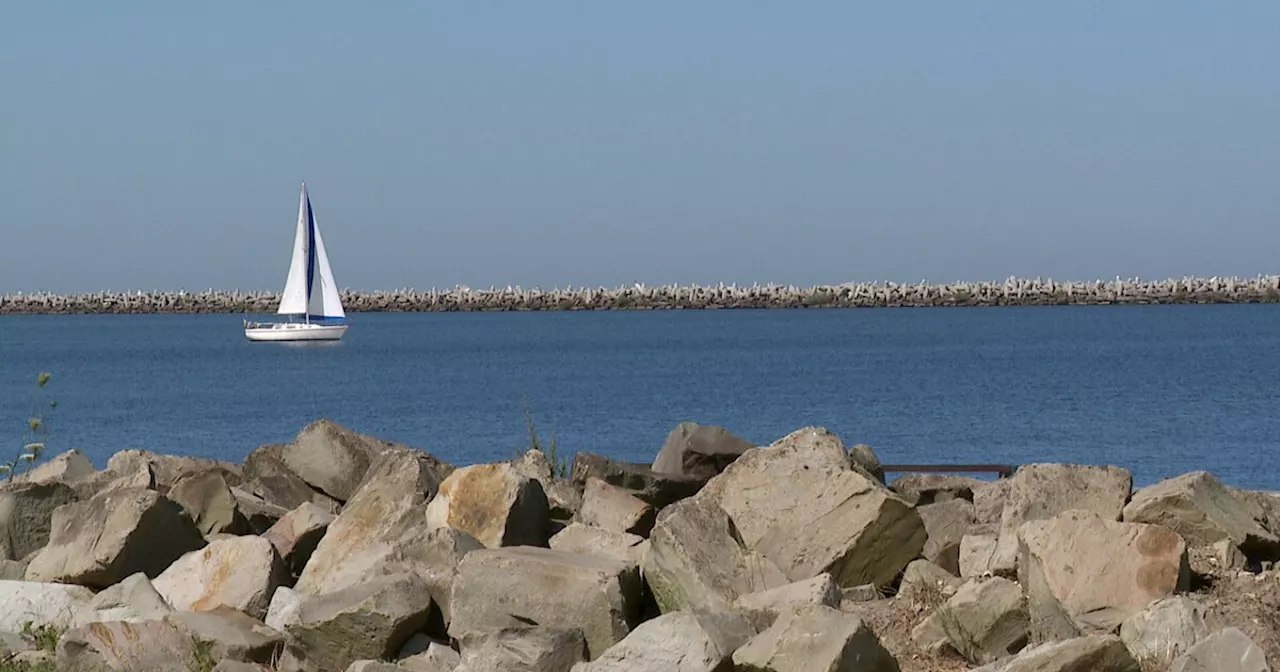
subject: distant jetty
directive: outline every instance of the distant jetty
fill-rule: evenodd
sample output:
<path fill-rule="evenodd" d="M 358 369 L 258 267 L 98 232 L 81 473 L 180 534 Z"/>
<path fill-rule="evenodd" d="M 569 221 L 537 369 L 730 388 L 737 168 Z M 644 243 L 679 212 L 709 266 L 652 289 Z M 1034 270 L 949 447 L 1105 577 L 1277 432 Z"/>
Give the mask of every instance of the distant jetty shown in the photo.
<path fill-rule="evenodd" d="M 952 283 L 948 284 L 865 282 L 813 286 L 779 285 L 652 286 L 638 285 L 609 288 L 526 289 L 518 287 L 476 289 L 461 286 L 450 289 L 374 291 L 344 291 L 341 299 L 349 312 L 434 312 L 804 308 L 868 307 L 926 307 L 1266 303 L 1280 302 L 1280 276 L 1261 276 L 1250 278 L 1188 278 L 1159 280 L 1064 281 L 1011 278 L 1005 281 Z M 279 300 L 279 293 L 207 290 L 199 292 L 169 291 L 102 292 L 67 295 L 44 293 L 13 293 L 0 295 L 0 314 L 151 314 L 174 313 L 273 313 Z"/>

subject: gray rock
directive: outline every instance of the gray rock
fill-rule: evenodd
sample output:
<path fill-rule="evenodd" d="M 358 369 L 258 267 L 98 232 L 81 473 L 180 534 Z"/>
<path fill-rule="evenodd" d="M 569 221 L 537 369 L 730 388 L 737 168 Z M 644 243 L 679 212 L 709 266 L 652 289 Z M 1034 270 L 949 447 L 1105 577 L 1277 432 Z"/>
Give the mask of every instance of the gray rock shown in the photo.
<path fill-rule="evenodd" d="M 722 427 L 691 422 L 682 422 L 670 432 L 651 466 L 651 471 L 706 480 L 720 473 L 740 455 L 755 445 Z"/>
<path fill-rule="evenodd" d="M 0 491 L 0 559 L 19 560 L 48 544 L 53 511 L 60 506 L 74 502 L 77 498 L 73 488 L 55 481 L 43 483 L 24 483 L 6 484 Z"/>
<path fill-rule="evenodd" d="M 973 488 L 973 498 L 975 518 L 977 523 L 982 524 L 999 525 L 1009 494 L 1012 482 L 1011 478 L 1001 478 Z"/>
<path fill-rule="evenodd" d="M 227 607 L 219 607 L 201 612 L 180 611 L 169 614 L 165 620 L 207 646 L 213 659 L 270 664 L 282 653 L 285 643 L 284 634 L 237 610 Z"/>
<path fill-rule="evenodd" d="M 550 538 L 549 547 L 555 550 L 605 557 L 632 563 L 639 565 L 643 560 L 645 551 L 648 547 L 645 539 L 637 535 L 610 531 L 576 522 L 569 525 Z"/>
<path fill-rule="evenodd" d="M 970 477 L 947 474 L 927 473 L 907 473 L 890 482 L 889 487 L 910 504 L 914 506 L 922 506 L 954 499 L 962 499 L 973 502 L 975 490 L 987 486 L 989 482 Z M 998 512 L 992 522 L 998 521 Z"/>
<path fill-rule="evenodd" d="M 14 478 L 14 482 L 27 483 L 62 483 L 66 484 L 89 475 L 96 471 L 92 461 L 78 449 L 73 448 L 51 458 Z"/>
<path fill-rule="evenodd" d="M 812 579 L 796 582 L 775 588 L 741 596 L 732 604 L 733 608 L 747 613 L 752 617 L 752 622 L 758 630 L 766 629 L 775 622 L 779 614 L 785 610 L 805 606 L 824 606 L 838 609 L 843 601 L 843 593 L 830 574 L 823 573 Z"/>
<path fill-rule="evenodd" d="M 1019 652 L 1028 643 L 1030 622 L 1026 599 L 1017 583 L 996 576 L 986 581 L 968 581 L 935 613 L 951 647 L 971 662 L 979 664 L 989 663 Z"/>
<path fill-rule="evenodd" d="M 82 586 L 61 584 L 0 580 L 0 632 L 20 633 L 26 620 L 41 625 L 47 624 L 65 628 L 74 622 L 77 614 L 91 603 L 94 598 L 93 592 Z"/>
<path fill-rule="evenodd" d="M 643 623 L 620 642 L 609 648 L 593 661 L 581 663 L 572 668 L 572 672 L 715 672 L 725 669 L 734 651 L 748 642 L 757 632 L 747 618 L 739 613 L 717 613 L 689 611 L 668 613 Z"/>
<path fill-rule="evenodd" d="M 1264 653 L 1248 636 L 1237 628 L 1228 627 L 1204 638 L 1173 663 L 1168 672 L 1271 672 Z"/>
<path fill-rule="evenodd" d="M 582 491 L 567 480 L 556 475 L 546 455 L 538 449 L 532 449 L 511 461 L 512 467 L 519 473 L 540 483 L 547 498 L 552 520 L 572 520 L 582 505 Z"/>
<path fill-rule="evenodd" d="M 307 501 L 283 516 L 269 529 L 261 535 L 272 545 L 293 574 L 300 574 L 326 532 L 329 526 L 336 517 L 322 506 Z"/>
<path fill-rule="evenodd" d="M 288 570 L 268 540 L 253 536 L 236 537 L 232 536 L 212 541 L 202 549 L 188 553 L 177 560 L 152 582 L 155 588 L 175 609 L 186 611 L 205 611 L 224 606 L 240 610 L 255 618 L 263 618 L 266 614 L 272 595 L 289 577 Z"/>
<path fill-rule="evenodd" d="M 142 473 L 148 471 L 154 475 L 154 488 L 162 494 L 167 495 L 173 486 L 184 477 L 192 474 L 215 470 L 222 472 L 227 483 L 231 486 L 239 485 L 243 481 L 242 470 L 238 465 L 225 461 L 188 456 L 165 454 L 136 449 L 128 449 L 117 452 L 108 461 L 107 470 L 121 475 Z"/>
<path fill-rule="evenodd" d="M 561 627 L 517 626 L 485 632 L 469 633 L 460 640 L 461 662 L 454 672 L 567 672 L 577 663 L 585 659 L 587 647 L 582 632 L 575 628 Z"/>
<path fill-rule="evenodd" d="M 846 587 L 841 589 L 842 601 L 848 603 L 877 601 L 882 598 L 880 591 L 874 584 L 865 584 L 860 586 Z"/>
<path fill-rule="evenodd" d="M 900 669 L 891 654 L 882 647 L 876 635 L 857 617 L 825 606 L 809 606 L 783 612 L 771 627 L 753 638 L 731 655 L 737 670 L 769 672 L 828 672 L 832 670 L 854 670 L 869 672 L 896 672 Z"/>
<path fill-rule="evenodd" d="M 507 462 L 471 465 L 457 469 L 439 485 L 439 491 L 426 508 L 426 523 L 433 527 L 448 527 L 465 532 L 490 548 L 505 546 L 546 546 L 550 535 L 550 508 L 540 483 L 520 473 Z"/>
<path fill-rule="evenodd" d="M 224 470 L 214 469 L 185 475 L 175 482 L 168 495 L 170 499 L 181 506 L 193 520 L 201 533 L 207 536 L 218 533 L 245 534 L 250 530 L 248 520 L 239 508 L 238 501 L 226 479 Z"/>
<path fill-rule="evenodd" d="M 291 443 L 284 445 L 278 458 L 295 474 L 312 487 L 339 501 L 345 502 L 353 496 L 377 455 L 394 444 L 374 437 L 358 433 L 326 419 L 322 419 L 305 426 Z"/>
<path fill-rule="evenodd" d="M 1083 635 L 1111 633 L 1126 619 L 1142 610 L 1153 601 L 1188 589 L 1190 576 L 1186 545 L 1176 533 L 1161 526 L 1116 522 L 1093 512 L 1073 510 L 1049 519 L 1025 523 L 1019 532 L 1020 546 L 1019 581 L 1026 593 L 1033 627 L 1033 641 L 1063 640 Z"/>
<path fill-rule="evenodd" d="M 919 651 L 935 657 L 947 653 L 959 654 L 955 652 L 940 619 L 939 615 L 935 612 L 928 615 L 912 628 L 910 639 L 912 645 Z"/>
<path fill-rule="evenodd" d="M 273 504 L 241 487 L 232 487 L 231 491 L 236 501 L 237 507 L 247 521 L 249 534 L 262 534 L 288 513 L 287 509 Z M 335 501 L 333 505 L 336 511 L 337 506 Z M 325 508 L 326 512 L 332 509 Z"/>
<path fill-rule="evenodd" d="M 296 646 L 304 652 L 308 662 L 326 670 L 344 669 L 354 661 L 368 659 L 388 659 L 394 657 L 409 638 L 427 623 L 431 605 L 430 595 L 426 583 L 412 573 L 378 577 L 352 587 L 324 595 L 303 597 L 296 620 L 286 626 L 286 631 Z"/>
<path fill-rule="evenodd" d="M 277 588 L 272 596 L 264 622 L 270 627 L 279 631 L 286 631 L 288 625 L 299 622 L 299 613 L 301 606 L 302 597 L 291 588 L 284 586 Z"/>
<path fill-rule="evenodd" d="M 100 622 L 68 630 L 60 639 L 57 646 L 57 664 L 61 669 L 94 670 L 106 669 L 133 672 L 146 672 L 181 669 L 193 661 L 196 654 L 195 644 L 190 636 L 169 622 L 153 620 L 140 622 Z"/>
<path fill-rule="evenodd" d="M 931 608 L 951 597 L 964 582 L 946 570 L 927 560 L 915 560 L 906 567 L 898 588 L 898 597 Z"/>
<path fill-rule="evenodd" d="M 971 672 L 1141 672 L 1139 665 L 1118 638 L 1112 635 L 1096 635 L 1049 643 L 1025 649 L 1016 656 L 978 668 Z"/>
<path fill-rule="evenodd" d="M 243 469 L 246 480 L 243 489 L 284 510 L 291 510 L 304 503 L 312 502 L 335 514 L 341 509 L 339 502 L 314 488 L 288 467 L 282 459 L 286 444 L 266 444 L 255 449 L 247 456 Z"/>
<path fill-rule="evenodd" d="M 1120 625 L 1119 636 L 1137 660 L 1161 660 L 1169 662 L 1185 653 L 1189 648 L 1222 627 L 1217 618 L 1204 606 L 1184 596 L 1175 596 L 1157 600 L 1128 618 Z"/>
<path fill-rule="evenodd" d="M 450 635 L 459 639 L 469 634 L 527 625 L 580 628 L 587 644 L 589 658 L 593 658 L 625 637 L 639 622 L 641 607 L 641 582 L 635 565 L 614 560 L 533 547 L 476 550 L 463 557 L 453 588 L 452 601 L 453 619 L 449 626 Z"/>
<path fill-rule="evenodd" d="M 345 672 L 404 672 L 405 668 L 397 664 L 376 660 L 362 660 L 353 662 L 346 668 Z"/>
<path fill-rule="evenodd" d="M 975 521 L 972 503 L 963 499 L 950 499 L 942 502 L 920 506 L 916 509 L 925 527 L 927 538 L 922 551 L 923 556 L 937 565 L 956 575 L 960 574 L 959 562 L 961 541 Z"/>
<path fill-rule="evenodd" d="M 0 559 L 0 580 L 15 580 L 19 581 L 24 580 L 29 560 L 12 560 Z"/>
<path fill-rule="evenodd" d="M 161 619 L 173 612 L 173 608 L 156 590 L 145 574 L 138 572 L 95 595 L 89 604 L 79 611 L 74 620 L 73 626 L 78 627 L 97 622 L 140 622 Z"/>
<path fill-rule="evenodd" d="M 961 539 L 958 560 L 959 575 L 963 578 L 971 578 L 983 576 L 994 571 L 995 555 L 998 543 L 998 537 L 994 535 L 982 535 L 966 534 Z"/>
<path fill-rule="evenodd" d="M 1175 531 L 1193 546 L 1206 546 L 1227 538 L 1236 545 L 1252 560 L 1273 560 L 1280 556 L 1280 540 L 1256 521 L 1249 506 L 1209 473 L 1198 471 L 1165 480 L 1134 492 L 1132 500 L 1124 509 L 1124 521 L 1163 525 Z"/>
<path fill-rule="evenodd" d="M 58 581 L 103 588 L 119 582 L 135 572 L 142 572 L 153 579 L 181 555 L 204 546 L 205 542 L 199 531 L 178 505 L 153 490 L 134 488 L 107 490 L 87 501 L 64 505 L 53 511 L 49 544 L 33 558 L 27 569 L 26 578 L 32 581 Z"/>
<path fill-rule="evenodd" d="M 604 482 L 596 478 L 589 478 L 585 486 L 582 504 L 577 516 L 577 522 L 612 531 L 648 537 L 652 529 L 656 515 L 656 510 L 644 501 L 634 496 L 627 490 Z"/>
<path fill-rule="evenodd" d="M 571 472 L 570 481 L 576 489 L 583 490 L 588 479 L 593 477 L 633 492 L 637 497 L 659 510 L 697 493 L 707 481 L 702 478 L 659 473 L 652 470 L 649 464 L 623 462 L 593 453 L 583 451 L 575 454 Z"/>
<path fill-rule="evenodd" d="M 413 636 L 400 652 L 397 663 L 401 669 L 410 672 L 450 672 L 461 664 L 461 656 L 446 643 L 433 640 L 425 635 L 418 634 Z"/>
<path fill-rule="evenodd" d="M 872 447 L 866 444 L 855 444 L 849 448 L 848 452 L 852 462 L 853 466 L 880 483 L 884 485 L 885 477 L 880 460 Z"/>
<path fill-rule="evenodd" d="M 1020 467 L 1010 479 L 1008 496 L 1001 517 L 999 537 L 991 565 L 992 572 L 1009 576 L 1016 574 L 1018 553 L 1018 530 L 1025 522 L 1048 519 L 1069 510 L 1091 511 L 1111 520 L 1120 520 L 1122 510 L 1131 493 L 1132 477 L 1128 470 L 1119 467 L 1052 463 L 1048 464 L 1031 464 Z"/>

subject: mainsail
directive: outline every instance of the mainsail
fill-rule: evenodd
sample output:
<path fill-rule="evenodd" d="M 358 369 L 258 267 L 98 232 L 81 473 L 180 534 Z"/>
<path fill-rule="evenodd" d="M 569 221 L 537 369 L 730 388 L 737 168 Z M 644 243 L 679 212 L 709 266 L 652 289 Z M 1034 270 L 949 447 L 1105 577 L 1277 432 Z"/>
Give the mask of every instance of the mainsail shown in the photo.
<path fill-rule="evenodd" d="M 277 314 L 305 316 L 308 321 L 323 321 L 342 320 L 345 316 L 338 291 L 304 182 L 301 191 L 293 254 Z"/>

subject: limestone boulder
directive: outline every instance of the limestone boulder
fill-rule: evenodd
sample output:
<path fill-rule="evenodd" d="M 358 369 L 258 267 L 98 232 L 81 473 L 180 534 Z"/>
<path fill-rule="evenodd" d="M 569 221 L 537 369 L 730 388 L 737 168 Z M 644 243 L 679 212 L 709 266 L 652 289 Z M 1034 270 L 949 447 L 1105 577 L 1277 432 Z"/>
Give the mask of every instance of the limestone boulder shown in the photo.
<path fill-rule="evenodd" d="M 452 591 L 452 621 L 449 626 L 449 634 L 457 639 L 469 634 L 533 624 L 555 627 L 575 627 L 581 630 L 587 644 L 588 658 L 593 658 L 625 637 L 639 622 L 642 607 L 640 575 L 635 565 L 615 560 L 535 547 L 515 547 L 475 550 L 462 559 Z"/>
<path fill-rule="evenodd" d="M 14 478 L 14 482 L 35 484 L 56 483 L 68 484 L 73 481 L 90 475 L 96 470 L 91 460 L 78 449 L 72 448 L 49 459 Z"/>
<path fill-rule="evenodd" d="M 157 483 L 152 464 L 145 460 L 124 460 L 101 471 L 94 471 L 72 480 L 68 484 L 74 489 L 78 500 L 88 500 L 109 490 L 133 488 L 157 489 Z"/>
<path fill-rule="evenodd" d="M 19 581 L 24 580 L 28 561 L 8 560 L 0 559 L 0 580 L 15 580 Z"/>
<path fill-rule="evenodd" d="M 283 651 L 285 644 L 285 634 L 275 630 L 240 611 L 225 606 L 199 612 L 183 611 L 174 612 L 164 617 L 166 621 L 205 645 L 214 660 L 230 660 L 266 664 L 274 662 Z"/>
<path fill-rule="evenodd" d="M 286 510 L 291 510 L 304 503 L 314 503 L 336 514 L 342 506 L 338 501 L 314 488 L 287 466 L 282 457 L 286 444 L 265 444 L 253 450 L 244 461 L 243 472 L 246 480 L 242 489 L 270 503 Z"/>
<path fill-rule="evenodd" d="M 768 559 L 740 545 L 736 529 L 726 513 L 710 498 L 693 497 L 679 502 L 663 510 L 659 515 L 650 539 L 650 547 L 642 563 L 645 579 L 661 612 L 694 609 L 714 611 L 729 607 L 740 596 L 785 585 L 792 581 Z"/>
<path fill-rule="evenodd" d="M 275 630 L 286 631 L 288 625 L 298 622 L 298 615 L 303 597 L 287 586 L 280 586 L 273 594 L 269 604 L 267 614 L 264 618 L 264 623 Z"/>
<path fill-rule="evenodd" d="M 582 490 L 573 486 L 567 479 L 557 475 L 548 458 L 542 451 L 535 448 L 525 452 L 519 457 L 511 461 L 512 467 L 519 473 L 540 483 L 547 498 L 552 520 L 572 520 L 582 505 Z"/>
<path fill-rule="evenodd" d="M 682 422 L 669 433 L 651 466 L 651 471 L 706 480 L 720 473 L 740 455 L 756 445 L 719 426 Z"/>
<path fill-rule="evenodd" d="M 874 633 L 857 617 L 826 606 L 809 606 L 783 612 L 771 627 L 757 635 L 733 653 L 731 658 L 736 669 L 766 672 L 828 672 L 832 670 L 856 670 L 870 672 L 898 672 L 899 666 L 890 653 L 882 646 Z"/>
<path fill-rule="evenodd" d="M 913 506 L 922 506 L 957 499 L 963 499 L 972 503 L 974 499 L 974 491 L 988 485 L 989 482 L 970 477 L 947 474 L 929 473 L 906 473 L 890 482 L 888 487 Z"/>
<path fill-rule="evenodd" d="M 342 670 L 357 660 L 393 658 L 412 635 L 426 625 L 431 610 L 431 599 L 427 584 L 413 573 L 381 576 L 331 594 L 304 596 L 298 609 L 296 621 L 287 625 L 286 630 L 296 649 L 304 652 L 306 662 L 323 670 Z"/>
<path fill-rule="evenodd" d="M 885 484 L 885 477 L 881 462 L 872 447 L 866 444 L 856 444 L 848 448 L 848 453 L 851 459 L 853 466 L 881 484 Z"/>
<path fill-rule="evenodd" d="M 1118 638 L 1113 635 L 1094 635 L 1039 645 L 1025 649 L 1017 655 L 976 669 L 971 672 L 1141 672 L 1140 666 Z"/>
<path fill-rule="evenodd" d="M 987 580 L 967 582 L 935 612 L 939 623 L 951 647 L 971 662 L 978 664 L 986 664 L 1019 652 L 1029 641 L 1030 619 L 1026 600 L 1019 585 L 1005 578 L 995 577 Z"/>
<path fill-rule="evenodd" d="M 451 672 L 461 664 L 461 655 L 444 642 L 434 640 L 422 634 L 415 634 L 401 650 L 397 662 L 401 669 L 410 672 Z"/>
<path fill-rule="evenodd" d="M 145 672 L 188 668 L 195 663 L 197 651 L 195 644 L 190 635 L 168 622 L 161 620 L 138 622 L 98 622 L 68 630 L 58 641 L 56 658 L 59 669 L 78 670 L 117 670 L 123 672 Z"/>
<path fill-rule="evenodd" d="M 1141 611 L 1154 600 L 1171 596 L 1188 588 L 1190 575 L 1186 545 L 1176 533 L 1162 526 L 1118 522 L 1093 512 L 1073 510 L 1048 519 L 1025 523 L 1019 532 L 1020 546 L 1019 581 L 1026 593 L 1033 627 L 1033 641 L 1065 640 L 1083 635 L 1112 633 L 1129 617 Z"/>
<path fill-rule="evenodd" d="M 886 586 L 923 550 L 927 535 L 919 513 L 886 487 L 854 469 L 839 437 L 821 428 L 803 428 L 768 446 L 747 451 L 721 474 L 710 481 L 697 498 L 714 500 L 730 519 L 743 546 L 769 559 L 790 581 L 802 580 L 827 571 L 843 588 L 867 584 Z"/>
<path fill-rule="evenodd" d="M 295 575 L 300 574 L 329 527 L 336 517 L 322 506 L 307 501 L 283 516 L 262 535 L 275 549 L 291 573 Z"/>
<path fill-rule="evenodd" d="M 69 627 L 75 620 L 76 615 L 93 601 L 94 593 L 82 586 L 52 583 L 0 580 L 0 632 L 22 633 L 24 623 L 30 621 L 36 624 L 49 624 L 64 628 Z"/>
<path fill-rule="evenodd" d="M 996 551 L 999 539 L 996 535 L 966 534 L 961 539 L 958 557 L 959 576 L 963 578 L 971 578 L 983 576 L 989 573 L 994 573 L 995 565 Z"/>
<path fill-rule="evenodd" d="M 1047 463 L 1023 465 L 1009 480 L 1007 499 L 1001 517 L 997 545 L 990 566 L 994 573 L 1010 576 L 1016 573 L 1018 553 L 1018 530 L 1026 522 L 1048 519 L 1069 510 L 1081 510 L 1094 512 L 1105 518 L 1118 521 L 1132 490 L 1132 475 L 1127 469 L 1110 466 Z"/>
<path fill-rule="evenodd" d="M 322 419 L 305 426 L 294 439 L 280 450 L 279 459 L 291 471 L 312 487 L 340 502 L 349 501 L 365 481 L 369 471 L 379 456 L 386 452 L 413 453 L 442 479 L 453 467 L 429 454 L 398 443 L 359 433 L 326 419 Z"/>
<path fill-rule="evenodd" d="M 975 486 L 973 490 L 973 498 L 975 519 L 978 524 L 999 526 L 1004 508 L 1009 496 L 1010 488 L 1012 482 L 1010 478 L 1001 478 L 996 480 L 987 482 L 980 486 Z"/>
<path fill-rule="evenodd" d="M 644 538 L 636 535 L 611 531 L 575 522 L 554 535 L 549 541 L 549 547 L 555 550 L 605 557 L 632 563 L 638 565 L 642 562 L 648 546 Z"/>
<path fill-rule="evenodd" d="M 207 536 L 220 533 L 233 534 L 245 534 L 249 532 L 249 522 L 240 509 L 223 470 L 208 470 L 186 474 L 177 480 L 169 492 L 168 497 L 183 508 L 192 519 L 201 533 Z"/>
<path fill-rule="evenodd" d="M 1228 627 L 1206 637 L 1193 646 L 1182 656 L 1175 660 L 1169 668 L 1169 672 L 1271 672 L 1265 654 L 1250 638 L 1237 628 Z"/>
<path fill-rule="evenodd" d="M 88 604 L 77 612 L 72 625 L 78 627 L 97 622 L 140 622 L 161 619 L 175 610 L 159 593 L 145 574 L 139 572 L 96 594 Z"/>
<path fill-rule="evenodd" d="M 589 478 L 585 487 L 582 504 L 575 521 L 588 525 L 616 532 L 631 534 L 647 537 L 651 532 L 657 513 L 654 508 L 625 489 L 611 485 L 596 478 Z"/>
<path fill-rule="evenodd" d="M 780 613 L 789 609 L 807 606 L 824 606 L 832 608 L 840 608 L 843 598 L 843 594 L 831 575 L 825 573 L 810 579 L 789 584 L 775 588 L 741 596 L 732 605 L 735 611 L 739 611 L 748 615 L 757 631 L 766 629 L 774 623 Z"/>
<path fill-rule="evenodd" d="M 533 625 L 508 627 L 486 632 L 469 633 L 460 640 L 460 663 L 453 672 L 568 672 L 577 663 L 586 659 L 587 646 L 582 633 L 577 628 Z"/>
<path fill-rule="evenodd" d="M 40 483 L 13 483 L 0 487 L 0 559 L 20 560 L 45 546 L 49 540 L 53 510 L 77 500 L 75 490 L 58 480 Z"/>
<path fill-rule="evenodd" d="M 958 576 L 960 572 L 959 562 L 961 542 L 975 522 L 972 504 L 967 500 L 956 498 L 921 506 L 916 509 L 924 525 L 927 537 L 922 552 L 924 558 Z"/>
<path fill-rule="evenodd" d="M 187 553 L 177 560 L 153 581 L 154 588 L 177 610 L 201 612 L 224 606 L 240 610 L 257 619 L 265 617 L 272 596 L 277 588 L 289 579 L 288 570 L 269 541 L 257 536 L 229 537 L 215 539 L 202 549 Z"/>
<path fill-rule="evenodd" d="M 168 494 L 171 488 L 180 480 L 188 475 L 210 471 L 218 471 L 222 472 L 228 484 L 233 486 L 241 484 L 243 478 L 241 466 L 226 461 L 181 455 L 156 453 L 151 451 L 135 449 L 127 449 L 115 453 L 108 461 L 107 470 L 120 474 L 134 474 L 150 471 L 154 477 L 154 487 L 162 494 Z"/>
<path fill-rule="evenodd" d="M 660 510 L 674 503 L 697 493 L 707 482 L 705 478 L 659 473 L 652 470 L 649 464 L 624 462 L 586 451 L 575 453 L 569 481 L 579 490 L 585 490 L 587 480 L 594 477 L 609 484 L 631 491 L 635 496 Z"/>
<path fill-rule="evenodd" d="M 231 492 L 235 499 L 237 507 L 247 521 L 247 534 L 261 534 L 267 531 L 289 511 L 272 503 L 240 487 L 232 487 Z"/>
<path fill-rule="evenodd" d="M 1206 546 L 1227 538 L 1238 547 L 1252 560 L 1274 560 L 1280 557 L 1280 538 L 1268 531 L 1256 520 L 1247 501 L 1241 499 L 1208 472 L 1196 471 L 1137 490 L 1124 510 L 1124 521 L 1162 525 L 1178 533 L 1192 546 Z"/>
<path fill-rule="evenodd" d="M 581 663 L 572 667 L 572 672 L 716 672 L 727 667 L 734 652 L 758 633 L 744 614 L 734 612 L 722 613 L 688 611 L 669 613 L 647 621 L 639 626 L 620 642 L 609 648 L 593 661 Z"/>
<path fill-rule="evenodd" d="M 465 532 L 491 548 L 506 546 L 546 546 L 550 535 L 550 508 L 540 483 L 520 473 L 507 462 L 474 465 L 455 469 L 439 487 L 439 492 L 426 508 L 426 522 L 433 527 L 448 527 Z"/>
<path fill-rule="evenodd" d="M 26 578 L 32 581 L 54 581 L 79 584 L 95 588 L 105 588 L 139 571 L 154 578 L 184 553 L 204 547 L 205 542 L 199 531 L 180 506 L 153 490 L 138 488 L 122 488 L 106 491 L 86 501 L 63 505 L 53 511 L 49 543 L 32 560 L 27 569 Z"/>
<path fill-rule="evenodd" d="M 1119 635 L 1132 654 L 1139 660 L 1160 660 L 1171 661 L 1184 653 L 1191 647 L 1223 627 L 1215 615 L 1205 606 L 1189 598 L 1181 595 L 1155 600 L 1143 610 L 1132 615 L 1121 623 Z"/>

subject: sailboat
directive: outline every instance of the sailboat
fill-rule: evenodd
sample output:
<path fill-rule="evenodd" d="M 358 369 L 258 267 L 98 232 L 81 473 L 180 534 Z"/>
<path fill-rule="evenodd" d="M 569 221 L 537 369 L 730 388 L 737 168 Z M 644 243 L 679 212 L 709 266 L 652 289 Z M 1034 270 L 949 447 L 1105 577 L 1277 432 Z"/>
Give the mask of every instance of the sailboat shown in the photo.
<path fill-rule="evenodd" d="M 244 321 L 245 335 L 250 341 L 337 341 L 344 335 L 348 327 L 340 297 L 304 181 L 301 188 L 293 253 L 277 314 L 294 318 L 284 322 L 258 322 Z"/>

